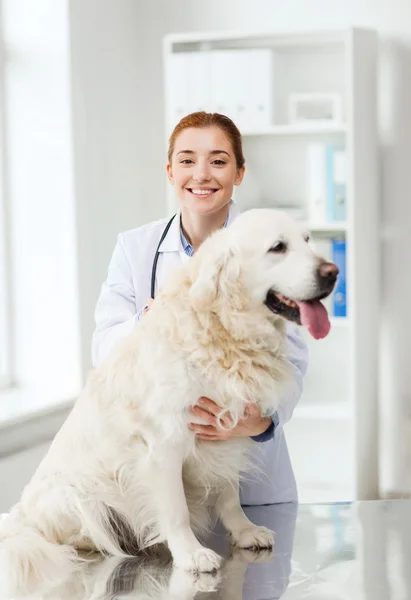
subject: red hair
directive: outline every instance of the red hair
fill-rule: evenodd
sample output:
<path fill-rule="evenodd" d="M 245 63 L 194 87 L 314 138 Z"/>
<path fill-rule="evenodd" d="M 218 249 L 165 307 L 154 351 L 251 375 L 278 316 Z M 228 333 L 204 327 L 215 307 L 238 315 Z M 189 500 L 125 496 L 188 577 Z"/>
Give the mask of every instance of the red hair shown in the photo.
<path fill-rule="evenodd" d="M 170 137 L 169 141 L 168 160 L 170 164 L 175 145 L 176 140 L 182 131 L 188 128 L 198 128 L 217 127 L 225 133 L 231 142 L 236 161 L 236 165 L 238 169 L 243 168 L 245 161 L 243 154 L 241 133 L 232 120 L 226 116 L 218 113 L 209 113 L 203 111 L 192 113 L 182 118 L 174 129 Z"/>

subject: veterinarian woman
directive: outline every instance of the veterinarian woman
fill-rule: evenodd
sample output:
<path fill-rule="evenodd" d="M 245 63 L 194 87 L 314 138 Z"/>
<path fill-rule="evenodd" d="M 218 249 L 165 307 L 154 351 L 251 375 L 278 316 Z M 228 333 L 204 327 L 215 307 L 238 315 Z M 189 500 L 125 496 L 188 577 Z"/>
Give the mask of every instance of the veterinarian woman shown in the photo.
<path fill-rule="evenodd" d="M 231 225 L 239 212 L 231 199 L 234 185 L 241 185 L 245 170 L 240 132 L 231 120 L 222 115 L 200 112 L 186 116 L 176 126 L 170 138 L 167 169 L 168 178 L 174 187 L 180 204 L 179 211 L 173 220 L 163 219 L 120 234 L 114 252 L 95 312 L 96 325 L 92 350 L 94 366 L 98 365 L 117 343 L 133 329 L 149 308 L 153 296 L 176 265 L 188 259 L 214 230 Z M 241 488 L 241 501 L 243 505 L 267 504 L 297 501 L 296 484 L 282 427 L 290 418 L 301 395 L 303 378 L 307 364 L 307 349 L 295 325 L 287 323 L 288 359 L 294 368 L 294 379 L 285 397 L 281 399 L 280 409 L 271 417 L 262 417 L 256 408 L 251 406 L 248 416 L 229 432 L 218 427 L 214 416 L 218 410 L 212 399 L 200 398 L 193 411 L 204 420 L 204 425 L 189 425 L 199 438 L 213 441 L 226 439 L 231 436 L 249 436 L 261 443 L 256 449 L 255 461 L 259 468 L 259 474 L 244 481 Z"/>

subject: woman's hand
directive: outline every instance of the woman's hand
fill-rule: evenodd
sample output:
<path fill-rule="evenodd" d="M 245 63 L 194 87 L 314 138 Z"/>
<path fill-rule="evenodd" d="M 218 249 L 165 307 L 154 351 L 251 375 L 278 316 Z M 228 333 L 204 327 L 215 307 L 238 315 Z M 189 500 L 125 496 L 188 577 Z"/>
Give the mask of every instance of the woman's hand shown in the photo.
<path fill-rule="evenodd" d="M 190 423 L 189 428 L 196 433 L 196 437 L 206 440 L 226 440 L 236 436 L 242 436 L 247 437 L 256 436 L 266 431 L 272 422 L 271 417 L 262 417 L 258 407 L 254 404 L 250 403 L 246 408 L 246 413 L 244 418 L 239 420 L 238 424 L 234 428 L 228 429 L 223 429 L 218 426 L 217 421 L 217 415 L 220 413 L 221 409 L 215 402 L 202 396 L 198 401 L 201 406 L 195 406 L 190 409 L 192 413 L 203 420 L 207 424 L 203 425 L 195 423 Z M 220 420 L 225 428 L 230 427 L 233 421 L 230 415 L 226 415 Z"/>

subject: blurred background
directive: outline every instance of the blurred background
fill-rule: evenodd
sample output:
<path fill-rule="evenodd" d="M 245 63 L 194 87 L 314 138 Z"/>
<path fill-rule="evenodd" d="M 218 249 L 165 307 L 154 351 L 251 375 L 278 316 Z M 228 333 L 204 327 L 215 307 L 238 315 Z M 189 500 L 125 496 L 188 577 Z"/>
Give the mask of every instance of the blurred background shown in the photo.
<path fill-rule="evenodd" d="M 288 97 L 271 104 L 279 109 L 264 123 L 243 128 L 247 174 L 240 206 L 271 205 L 266 189 L 273 189 L 273 205 L 286 205 L 293 210 L 305 200 L 307 156 L 322 144 L 344 145 L 348 214 L 332 223 L 312 225 L 317 243 L 347 240 L 347 286 L 352 282 L 346 315 L 335 315 L 329 346 L 312 347 L 306 392 L 292 421 L 285 426 L 302 502 L 350 500 L 360 497 L 409 497 L 411 385 L 408 307 L 411 301 L 411 280 L 409 276 L 411 206 L 409 188 L 411 169 L 411 4 L 405 0 L 262 0 L 190 2 L 183 0 L 0 0 L 0 513 L 15 502 L 69 411 L 91 367 L 90 345 L 94 326 L 93 313 L 118 233 L 166 215 L 174 208 L 165 177 L 167 136 L 177 120 L 173 54 L 260 48 L 273 50 L 268 95 L 286 89 Z M 301 123 L 290 106 L 292 92 L 300 94 L 298 107 L 304 113 L 304 101 L 331 100 L 334 120 L 324 125 Z M 189 68 L 186 63 L 188 87 L 200 85 Z M 353 35 L 352 27 L 371 30 L 372 36 Z M 232 93 L 220 77 L 221 98 Z"/>

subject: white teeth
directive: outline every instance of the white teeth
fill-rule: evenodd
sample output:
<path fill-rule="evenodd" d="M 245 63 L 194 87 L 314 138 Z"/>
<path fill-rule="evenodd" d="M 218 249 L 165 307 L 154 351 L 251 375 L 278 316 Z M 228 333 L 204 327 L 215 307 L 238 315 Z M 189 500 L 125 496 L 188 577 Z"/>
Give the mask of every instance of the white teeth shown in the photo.
<path fill-rule="evenodd" d="M 279 299 L 285 304 L 288 306 L 293 307 L 297 306 L 295 302 L 285 297 L 278 294 Z"/>
<path fill-rule="evenodd" d="M 213 193 L 215 191 L 213 190 L 196 189 L 192 189 L 192 193 L 196 194 L 197 195 L 209 195 Z"/>

